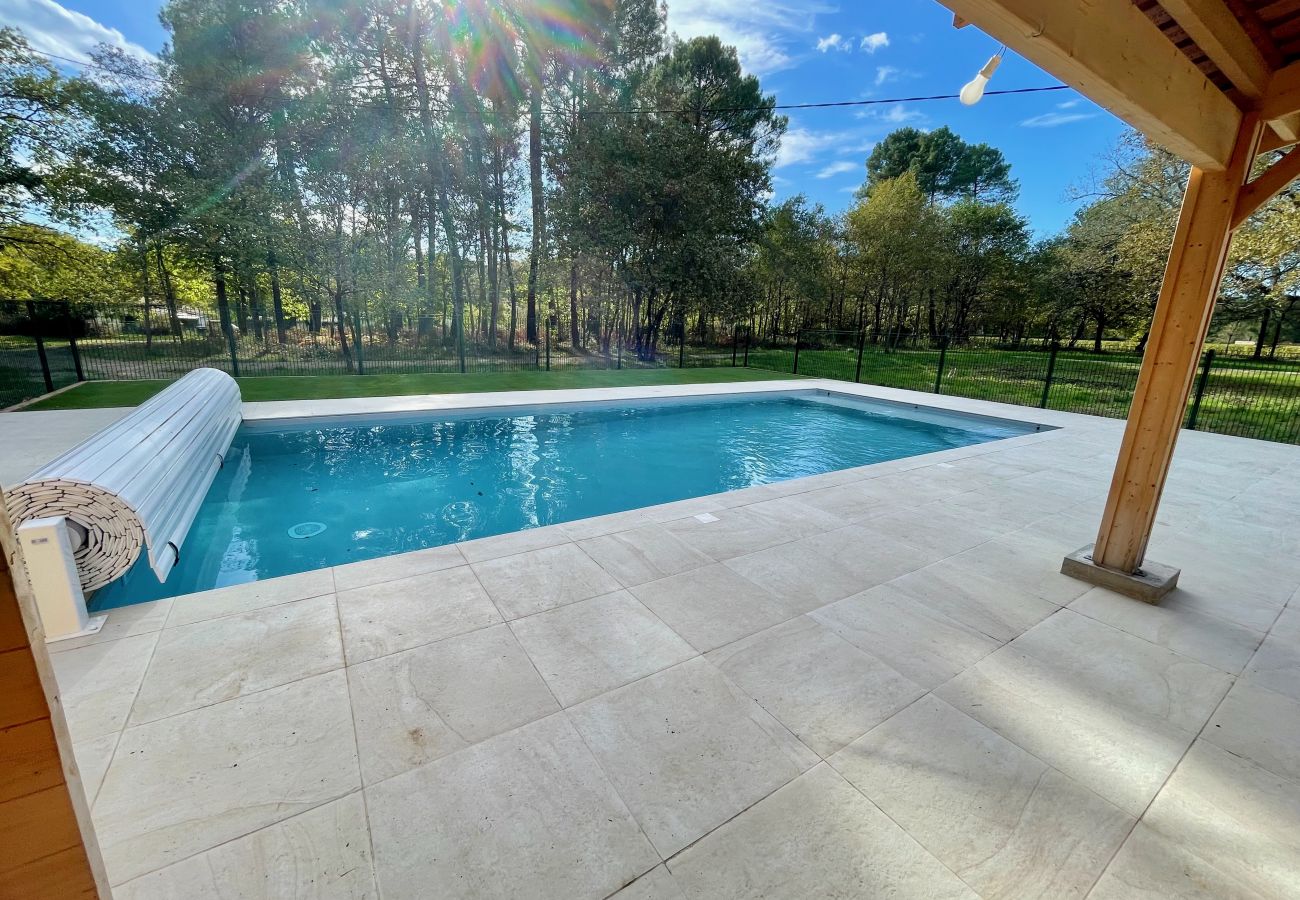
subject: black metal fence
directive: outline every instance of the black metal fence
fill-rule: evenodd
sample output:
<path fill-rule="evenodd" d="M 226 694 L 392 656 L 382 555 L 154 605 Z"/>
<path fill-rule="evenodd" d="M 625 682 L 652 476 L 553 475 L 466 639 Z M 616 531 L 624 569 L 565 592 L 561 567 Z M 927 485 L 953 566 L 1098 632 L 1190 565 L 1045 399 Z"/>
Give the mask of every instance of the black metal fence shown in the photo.
<path fill-rule="evenodd" d="M 346 322 L 344 330 L 327 321 L 314 328 L 292 321 L 282 340 L 268 330 L 223 329 L 202 315 L 189 314 L 178 323 L 156 309 L 147 324 L 138 309 L 83 309 L 65 304 L 0 303 L 0 409 L 80 380 L 173 379 L 199 366 L 213 366 L 241 376 L 497 372 L 585 367 L 602 368 L 724 366 L 745 367 L 1112 417 L 1127 416 L 1142 357 L 1133 343 L 1104 342 L 1101 351 L 1039 339 L 1015 340 L 981 337 L 933 342 L 917 336 L 871 336 L 862 332 L 812 330 L 761 338 L 739 324 L 709 345 L 682 340 L 683 328 L 671 328 L 667 344 L 646 360 L 625 349 L 616 335 L 598 349 L 573 348 L 558 343 L 555 318 L 546 319 L 537 345 L 471 338 L 461 350 L 436 324 L 423 318 L 374 329 L 365 321 Z M 1252 346 L 1226 345 L 1207 350 L 1190 399 L 1185 423 L 1188 428 L 1300 444 L 1300 351 L 1284 346 L 1274 359 L 1255 359 Z"/>
<path fill-rule="evenodd" d="M 146 325 L 140 308 L 97 307 L 91 310 L 63 303 L 0 302 L 0 410 L 80 380 L 171 380 L 199 367 L 214 367 L 239 376 L 477 373 L 574 368 L 668 367 L 679 360 L 668 350 L 643 361 L 615 340 L 608 349 L 574 349 L 558 343 L 555 317 L 542 320 L 541 339 L 535 344 L 500 337 L 491 343 L 480 334 L 468 338 L 463 349 L 431 318 L 416 318 L 396 327 L 375 327 L 366 321 L 346 322 L 341 334 L 335 322 L 326 321 L 313 328 L 305 322 L 290 321 L 282 341 L 271 323 L 259 330 L 221 327 L 216 317 L 187 312 L 174 321 L 162 310 L 155 308 Z"/>
<path fill-rule="evenodd" d="M 1044 340 L 1014 342 L 992 338 L 972 338 L 961 341 L 872 341 L 859 332 L 798 332 L 787 339 L 757 341 L 738 335 L 746 365 L 778 371 L 1064 411 L 1123 418 L 1128 412 L 1142 359 L 1134 345 L 1110 344 L 1100 352 Z M 1255 360 L 1252 348 L 1232 345 L 1206 349 L 1188 405 L 1184 426 L 1192 429 L 1291 443 L 1300 443 L 1300 361 L 1289 358 Z"/>

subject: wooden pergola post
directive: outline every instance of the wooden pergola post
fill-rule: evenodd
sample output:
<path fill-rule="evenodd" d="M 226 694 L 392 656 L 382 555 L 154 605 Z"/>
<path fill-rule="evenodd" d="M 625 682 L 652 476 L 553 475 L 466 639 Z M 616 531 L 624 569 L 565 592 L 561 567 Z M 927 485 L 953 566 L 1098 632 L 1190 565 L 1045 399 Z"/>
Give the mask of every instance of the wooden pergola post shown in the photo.
<path fill-rule="evenodd" d="M 1260 117 L 1252 112 L 1243 116 L 1229 164 L 1221 171 L 1191 170 L 1152 323 L 1107 501 L 1095 544 L 1067 557 L 1063 571 L 1152 602 L 1176 586 L 1178 571 L 1158 565 L 1143 567 L 1147 545 L 1212 316 L 1234 228 L 1239 199 L 1254 161 L 1262 132 Z"/>
<path fill-rule="evenodd" d="M 16 563 L 16 544 L 4 506 L 0 502 L 0 898 L 108 898 L 111 893 L 91 824 L 89 805 L 75 759 L 39 617 L 30 596 L 25 574 Z"/>

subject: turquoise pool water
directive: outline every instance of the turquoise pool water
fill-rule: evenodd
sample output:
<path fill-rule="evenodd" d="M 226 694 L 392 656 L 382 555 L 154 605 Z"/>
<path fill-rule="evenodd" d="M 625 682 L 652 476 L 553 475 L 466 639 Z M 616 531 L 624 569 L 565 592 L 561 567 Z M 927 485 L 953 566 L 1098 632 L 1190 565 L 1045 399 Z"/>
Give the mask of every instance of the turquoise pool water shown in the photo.
<path fill-rule="evenodd" d="M 102 609 L 319 568 L 1005 438 L 1035 430 L 1033 425 L 849 399 L 824 393 L 802 392 L 742 397 L 559 405 L 462 412 L 315 420 L 286 424 L 249 423 L 241 428 L 181 550 L 180 562 L 163 585 L 142 560 L 123 578 L 96 593 L 91 607 Z"/>

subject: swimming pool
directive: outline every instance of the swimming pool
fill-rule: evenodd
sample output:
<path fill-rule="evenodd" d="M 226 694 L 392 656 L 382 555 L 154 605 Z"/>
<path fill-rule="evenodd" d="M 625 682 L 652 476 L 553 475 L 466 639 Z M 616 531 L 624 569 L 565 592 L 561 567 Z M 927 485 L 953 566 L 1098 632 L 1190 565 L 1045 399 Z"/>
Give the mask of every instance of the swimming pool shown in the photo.
<path fill-rule="evenodd" d="M 1006 438 L 1037 430 L 1035 425 L 868 400 L 819 390 L 650 400 L 594 402 L 440 412 L 249 422 L 241 427 L 183 545 L 179 562 L 164 585 L 142 563 L 92 597 L 91 608 L 102 609 L 283 575 Z"/>

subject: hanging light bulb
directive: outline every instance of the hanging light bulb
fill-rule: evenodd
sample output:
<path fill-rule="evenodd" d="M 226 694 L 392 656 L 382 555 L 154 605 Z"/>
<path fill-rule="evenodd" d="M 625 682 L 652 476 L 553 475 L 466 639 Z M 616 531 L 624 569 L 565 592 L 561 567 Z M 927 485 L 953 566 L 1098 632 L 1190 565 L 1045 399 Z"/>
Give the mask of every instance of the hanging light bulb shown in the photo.
<path fill-rule="evenodd" d="M 984 66 L 971 81 L 964 85 L 959 94 L 959 99 L 962 104 L 968 106 L 975 105 L 983 96 L 990 79 L 999 66 L 1006 49 L 1004 45 Z"/>

